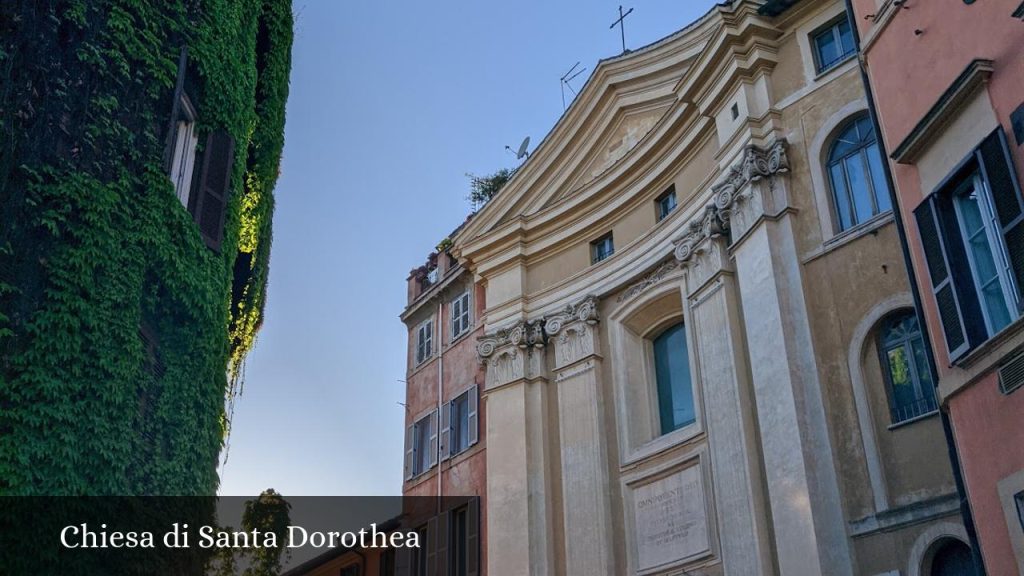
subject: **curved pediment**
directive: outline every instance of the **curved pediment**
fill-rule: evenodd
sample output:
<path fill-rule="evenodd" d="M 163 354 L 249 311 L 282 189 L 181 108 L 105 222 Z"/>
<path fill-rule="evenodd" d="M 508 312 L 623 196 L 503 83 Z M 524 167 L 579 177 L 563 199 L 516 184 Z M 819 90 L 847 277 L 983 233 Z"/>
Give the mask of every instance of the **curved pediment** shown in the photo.
<path fill-rule="evenodd" d="M 484 244 L 492 244 L 491 254 L 527 240 L 531 222 L 547 220 L 556 212 L 578 215 L 587 198 L 622 190 L 671 142 L 691 137 L 679 133 L 683 126 L 695 131 L 706 131 L 708 98 L 702 94 L 711 86 L 731 82 L 732 73 L 715 73 L 732 56 L 731 50 L 749 54 L 749 35 L 759 2 L 739 2 L 717 6 L 695 23 L 655 43 L 617 57 L 601 60 L 573 103 L 509 183 L 474 218 L 456 239 L 455 253 L 477 260 L 471 253 Z"/>

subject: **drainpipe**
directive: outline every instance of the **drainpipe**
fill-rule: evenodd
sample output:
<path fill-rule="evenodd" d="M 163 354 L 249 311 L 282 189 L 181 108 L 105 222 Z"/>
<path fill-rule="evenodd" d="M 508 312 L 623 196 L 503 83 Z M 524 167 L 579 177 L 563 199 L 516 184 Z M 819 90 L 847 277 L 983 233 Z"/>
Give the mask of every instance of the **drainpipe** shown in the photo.
<path fill-rule="evenodd" d="M 908 273 L 908 277 L 918 322 L 924 334 L 929 334 L 920 296 L 919 287 L 911 258 L 898 196 L 889 162 L 889 158 L 878 117 L 876 106 L 863 54 L 858 54 L 858 65 L 868 104 L 869 114 L 876 136 L 876 140 L 883 158 L 883 171 L 893 207 L 893 215 L 901 247 L 902 254 Z M 967 495 L 951 422 L 946 408 L 940 406 L 939 412 L 957 493 L 960 503 L 960 510 L 966 533 L 969 540 L 976 576 L 987 576 Z M 845 0 L 846 8 L 855 42 L 859 49 L 861 42 L 852 0 Z M 925 346 L 926 356 L 938 397 L 938 371 L 933 351 L 929 341 L 929 346 Z"/>
<path fill-rule="evenodd" d="M 444 351 L 443 340 L 444 336 L 443 325 L 443 317 L 444 289 L 439 294 L 437 322 L 438 346 L 438 351 L 437 416 L 437 428 L 436 430 L 438 441 L 436 457 L 438 462 L 437 467 L 437 483 L 438 511 L 439 515 L 441 511 L 442 493 L 442 476 L 441 471 L 443 463 L 441 459 L 441 432 L 440 428 L 442 421 L 441 413 L 443 405 L 443 357 Z"/>

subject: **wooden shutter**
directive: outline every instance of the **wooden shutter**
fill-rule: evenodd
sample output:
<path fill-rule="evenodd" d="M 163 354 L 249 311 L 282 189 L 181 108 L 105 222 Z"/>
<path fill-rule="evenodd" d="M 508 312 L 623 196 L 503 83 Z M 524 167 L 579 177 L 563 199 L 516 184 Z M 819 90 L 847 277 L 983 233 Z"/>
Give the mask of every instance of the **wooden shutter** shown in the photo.
<path fill-rule="evenodd" d="M 434 576 L 438 574 L 436 570 L 436 564 L 437 528 L 437 518 L 435 517 L 428 521 L 426 530 L 427 536 L 425 545 L 426 555 L 426 572 L 427 576 Z M 421 553 L 424 551 L 421 548 Z"/>
<path fill-rule="evenodd" d="M 481 523 L 480 504 L 480 497 L 471 497 L 468 504 L 466 549 L 467 559 L 467 576 L 479 576 L 480 572 L 480 527 Z"/>
<path fill-rule="evenodd" d="M 437 519 L 437 534 L 435 540 L 437 542 L 435 562 L 436 562 L 436 573 L 439 576 L 448 576 L 448 572 L 449 520 L 449 512 L 441 512 Z"/>
<path fill-rule="evenodd" d="M 411 425 L 407 427 L 406 435 L 405 456 L 404 478 L 407 480 L 411 479 L 413 475 L 413 464 L 415 457 L 415 425 Z"/>
<path fill-rule="evenodd" d="M 949 355 L 951 361 L 960 357 L 970 349 L 960 305 L 950 270 L 948 254 L 946 250 L 935 202 L 934 194 L 915 210 L 921 242 L 926 259 L 933 292 L 936 302 Z"/>
<path fill-rule="evenodd" d="M 218 130 L 209 134 L 206 141 L 198 191 L 191 192 L 197 195 L 197 199 L 193 206 L 193 216 L 208 247 L 219 252 L 223 236 L 224 219 L 230 190 L 230 178 L 234 163 L 234 140 L 225 130 Z"/>
<path fill-rule="evenodd" d="M 999 128 L 983 141 L 979 148 L 979 162 L 983 176 L 988 185 L 1005 243 L 1011 272 L 1017 288 L 1017 309 L 1021 310 L 1020 290 L 1024 283 L 1024 206 L 1022 206 L 1020 191 L 1003 129 Z"/>
<path fill-rule="evenodd" d="M 468 392 L 468 434 L 469 436 L 467 446 L 475 445 L 479 439 L 479 420 L 478 416 L 479 410 L 479 397 L 478 388 L 475 384 Z"/>
<path fill-rule="evenodd" d="M 181 113 L 181 107 L 182 97 L 185 92 L 185 81 L 187 73 L 187 64 L 188 60 L 187 51 L 187 47 L 182 47 L 179 58 L 176 82 L 173 98 L 168 130 L 165 142 L 165 147 L 163 157 L 164 168 L 165 172 L 170 173 L 173 160 L 173 153 L 175 144 L 177 137 L 178 119 Z"/>
<path fill-rule="evenodd" d="M 438 464 L 438 411 L 436 410 L 430 413 L 428 427 L 430 440 L 429 445 L 430 454 L 429 455 L 429 467 L 431 468 Z"/>
<path fill-rule="evenodd" d="M 452 435 L 451 433 L 452 423 L 451 415 L 453 410 L 453 402 L 442 404 L 441 409 L 439 438 L 440 460 L 443 461 L 448 459 L 451 453 L 450 443 Z"/>

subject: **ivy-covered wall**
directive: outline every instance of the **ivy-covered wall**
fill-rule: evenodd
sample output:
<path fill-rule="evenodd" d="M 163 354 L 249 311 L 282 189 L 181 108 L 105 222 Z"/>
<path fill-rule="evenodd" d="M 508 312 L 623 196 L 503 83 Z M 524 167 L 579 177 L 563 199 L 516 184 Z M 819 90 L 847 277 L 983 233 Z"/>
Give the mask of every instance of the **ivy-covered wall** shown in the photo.
<path fill-rule="evenodd" d="M 0 494 L 202 494 L 215 492 L 217 459 L 224 442 L 241 366 L 260 326 L 266 294 L 274 187 L 281 157 L 292 38 L 291 0 L 4 0 L 0 10 Z M 217 252 L 206 247 L 194 220 L 178 200 L 162 161 L 170 118 L 179 56 L 184 45 L 197 75 L 199 133 L 224 128 L 236 142 L 222 248 Z M 153 331 L 157 359 L 139 334 L 143 324 Z"/>

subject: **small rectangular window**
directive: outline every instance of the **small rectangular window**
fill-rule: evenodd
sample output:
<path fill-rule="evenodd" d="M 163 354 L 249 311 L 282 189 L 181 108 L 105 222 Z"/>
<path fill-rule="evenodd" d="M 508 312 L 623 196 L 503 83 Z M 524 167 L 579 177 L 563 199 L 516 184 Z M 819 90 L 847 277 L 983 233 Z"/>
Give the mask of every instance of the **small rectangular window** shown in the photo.
<path fill-rule="evenodd" d="M 613 255 L 614 251 L 613 237 L 611 232 L 591 243 L 591 248 L 592 264 L 594 264 L 604 260 Z"/>
<path fill-rule="evenodd" d="M 433 336 L 433 320 L 428 320 L 420 324 L 417 329 L 416 342 L 416 364 L 418 365 L 430 358 L 433 354 L 433 348 L 432 344 Z"/>
<path fill-rule="evenodd" d="M 812 41 L 817 72 L 821 73 L 835 66 L 856 52 L 857 48 L 854 40 L 852 28 L 848 18 L 844 14 L 841 18 L 831 23 L 812 35 Z"/>
<path fill-rule="evenodd" d="M 657 203 L 658 221 L 660 221 L 669 215 L 677 206 L 676 199 L 676 193 L 673 185 L 661 195 L 657 198 Z"/>
<path fill-rule="evenodd" d="M 434 435 L 433 424 L 433 416 L 436 412 L 419 419 L 413 426 L 412 437 L 413 435 L 413 451 L 412 476 L 419 475 L 431 468 L 431 450 L 432 438 Z"/>
<path fill-rule="evenodd" d="M 450 571 L 451 576 L 468 576 L 468 554 L 469 544 L 468 540 L 469 532 L 468 510 L 465 506 L 452 511 L 450 515 L 450 544 L 449 551 L 450 557 L 449 561 Z"/>
<path fill-rule="evenodd" d="M 450 407 L 451 413 L 451 456 L 460 453 L 469 447 L 469 395 L 468 391 L 453 400 Z"/>
<path fill-rule="evenodd" d="M 450 306 L 451 314 L 451 336 L 452 340 L 456 339 L 468 330 L 471 324 L 470 309 L 470 296 L 468 291 L 459 296 L 451 302 Z"/>

